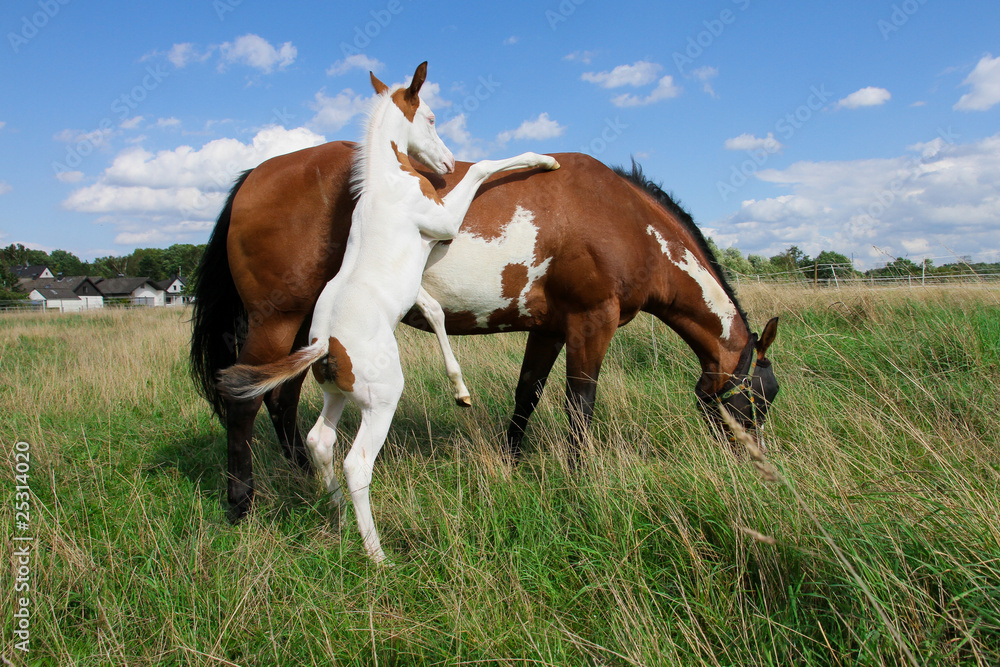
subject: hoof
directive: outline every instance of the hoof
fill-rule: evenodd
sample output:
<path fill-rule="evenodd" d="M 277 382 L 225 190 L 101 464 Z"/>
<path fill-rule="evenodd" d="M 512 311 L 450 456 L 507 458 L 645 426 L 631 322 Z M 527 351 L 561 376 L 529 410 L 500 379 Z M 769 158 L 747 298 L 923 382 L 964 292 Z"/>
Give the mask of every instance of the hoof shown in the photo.
<path fill-rule="evenodd" d="M 558 170 L 561 166 L 557 161 L 553 161 L 553 166 L 550 167 L 549 170 Z"/>
<path fill-rule="evenodd" d="M 249 505 L 232 505 L 227 512 L 227 519 L 229 523 L 235 525 L 244 520 L 249 513 Z"/>
<path fill-rule="evenodd" d="M 464 396 L 462 397 L 457 397 L 455 400 L 457 406 L 464 408 L 470 408 L 472 405 L 471 398 L 468 396 Z"/>

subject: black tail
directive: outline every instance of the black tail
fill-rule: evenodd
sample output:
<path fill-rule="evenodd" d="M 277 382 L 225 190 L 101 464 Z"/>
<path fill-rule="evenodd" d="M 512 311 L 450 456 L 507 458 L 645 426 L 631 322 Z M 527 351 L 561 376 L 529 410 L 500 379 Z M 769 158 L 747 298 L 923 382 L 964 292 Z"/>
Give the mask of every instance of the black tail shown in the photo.
<path fill-rule="evenodd" d="M 239 349 L 246 337 L 247 313 L 235 286 L 228 261 L 227 240 L 234 198 L 252 170 L 248 170 L 240 175 L 230 192 L 203 254 L 196 274 L 193 291 L 194 301 L 190 360 L 193 379 L 201 394 L 212 404 L 215 414 L 225 423 L 225 400 L 216 387 L 216 376 L 219 371 L 235 363 Z"/>

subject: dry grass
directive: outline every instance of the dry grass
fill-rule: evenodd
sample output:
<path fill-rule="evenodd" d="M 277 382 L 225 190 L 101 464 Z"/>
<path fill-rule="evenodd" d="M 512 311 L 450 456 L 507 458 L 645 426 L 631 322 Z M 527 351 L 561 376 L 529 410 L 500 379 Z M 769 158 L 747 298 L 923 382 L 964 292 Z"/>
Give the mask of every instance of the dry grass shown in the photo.
<path fill-rule="evenodd" d="M 33 659 L 40 664 L 458 664 L 905 664 L 909 651 L 919 664 L 988 665 L 1000 662 L 1000 405 L 995 390 L 1000 351 L 1000 294 L 989 288 L 831 291 L 754 287 L 740 293 L 754 323 L 783 315 L 773 356 L 782 391 L 767 430 L 769 458 L 758 463 L 791 486 L 763 482 L 758 471 L 714 442 L 693 408 L 697 361 L 666 327 L 643 316 L 619 333 L 603 370 L 594 433 L 582 475 L 565 470 L 561 360 L 530 427 L 527 461 L 512 471 L 497 456 L 524 345 L 520 334 L 453 340 L 475 403 L 470 411 L 455 410 L 433 337 L 401 329 L 408 385 L 373 484 L 373 506 L 394 569 L 370 568 L 352 524 L 339 534 L 331 530 L 315 480 L 302 479 L 284 463 L 266 418 L 258 420 L 256 458 L 260 503 L 251 520 L 234 528 L 224 522 L 224 437 L 187 378 L 185 313 L 166 310 L 92 313 L 84 316 L 20 315 L 0 319 L 0 425 L 7 438 L 32 442 L 36 539 Z M 317 414 L 321 396 L 310 381 L 304 393 L 302 426 Z M 0 607 L 11 608 L 12 588 L 3 578 Z M 350 411 L 343 422 L 348 441 L 358 420 Z M 0 517 L 11 526 L 12 504 L 5 504 Z"/>

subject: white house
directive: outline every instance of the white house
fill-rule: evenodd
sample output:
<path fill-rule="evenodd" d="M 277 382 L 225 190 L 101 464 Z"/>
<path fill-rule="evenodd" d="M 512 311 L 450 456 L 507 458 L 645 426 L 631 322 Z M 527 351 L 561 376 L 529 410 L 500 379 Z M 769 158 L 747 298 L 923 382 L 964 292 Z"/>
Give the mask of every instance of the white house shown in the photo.
<path fill-rule="evenodd" d="M 164 291 L 166 305 L 180 305 L 184 303 L 184 298 L 182 294 L 185 287 L 185 284 L 179 276 L 174 276 L 165 280 L 151 283 L 155 288 Z"/>
<path fill-rule="evenodd" d="M 146 277 L 131 278 L 126 276 L 119 278 L 107 279 L 97 283 L 97 287 L 101 292 L 105 300 L 110 300 L 126 301 L 133 305 L 156 306 L 165 306 L 165 292 L 159 289 Z"/>
<path fill-rule="evenodd" d="M 45 309 L 57 309 L 61 312 L 75 312 L 85 309 L 85 302 L 71 290 L 62 288 L 52 288 L 40 287 L 30 291 L 29 298 L 31 301 L 44 303 Z"/>

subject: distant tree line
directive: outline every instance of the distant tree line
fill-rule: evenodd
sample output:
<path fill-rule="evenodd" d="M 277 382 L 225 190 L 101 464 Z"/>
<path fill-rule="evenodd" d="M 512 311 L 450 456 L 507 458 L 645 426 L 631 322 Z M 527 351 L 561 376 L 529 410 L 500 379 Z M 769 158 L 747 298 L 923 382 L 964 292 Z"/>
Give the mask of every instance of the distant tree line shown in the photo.
<path fill-rule="evenodd" d="M 157 282 L 178 275 L 189 283 L 205 249 L 205 245 L 175 244 L 167 248 L 140 248 L 127 255 L 100 257 L 91 262 L 83 261 L 71 252 L 58 249 L 50 253 L 27 248 L 21 244 L 12 244 L 0 250 L 0 299 L 24 298 L 23 292 L 17 291 L 18 279 L 11 269 L 20 266 L 47 266 L 55 276 L 100 276 L 106 278 L 125 277 L 146 277 Z"/>
<path fill-rule="evenodd" d="M 100 257 L 91 262 L 83 261 L 71 252 L 57 249 L 50 253 L 26 248 L 20 244 L 12 244 L 0 250 L 0 264 L 6 267 L 45 265 L 54 275 L 75 276 L 85 275 L 112 278 L 120 276 L 133 277 L 147 277 L 153 280 L 163 280 L 176 275 L 186 278 L 192 277 L 206 245 L 174 244 L 167 248 L 140 248 L 127 255 Z"/>
<path fill-rule="evenodd" d="M 969 260 L 958 258 L 953 262 L 937 266 L 930 258 L 918 263 L 899 256 L 884 266 L 861 272 L 855 269 L 852 260 L 843 254 L 832 251 L 822 251 L 816 257 L 811 257 L 794 245 L 782 252 L 768 258 L 755 254 L 745 256 L 737 247 L 719 249 L 712 239 L 707 241 L 722 266 L 732 272 L 749 276 L 777 277 L 784 274 L 791 279 L 830 281 L 835 279 L 864 277 L 935 276 L 986 274 L 1000 274 L 1000 263 L 973 263 Z"/>

